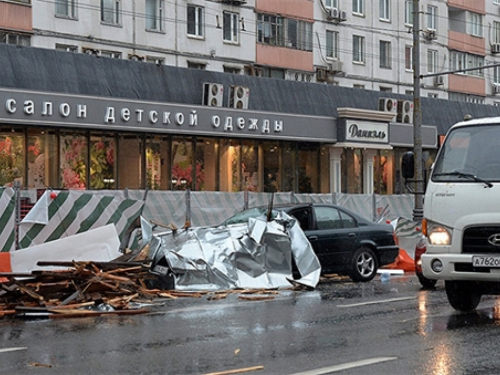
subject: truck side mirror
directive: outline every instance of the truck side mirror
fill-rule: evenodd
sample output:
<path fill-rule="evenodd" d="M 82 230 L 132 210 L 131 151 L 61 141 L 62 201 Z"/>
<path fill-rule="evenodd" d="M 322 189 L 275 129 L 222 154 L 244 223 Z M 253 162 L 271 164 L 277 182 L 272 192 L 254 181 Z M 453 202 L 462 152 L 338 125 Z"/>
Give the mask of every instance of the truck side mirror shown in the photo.
<path fill-rule="evenodd" d="M 409 151 L 404 154 L 403 154 L 401 166 L 401 171 L 403 178 L 408 179 L 412 179 L 414 176 L 414 155 L 412 151 Z"/>

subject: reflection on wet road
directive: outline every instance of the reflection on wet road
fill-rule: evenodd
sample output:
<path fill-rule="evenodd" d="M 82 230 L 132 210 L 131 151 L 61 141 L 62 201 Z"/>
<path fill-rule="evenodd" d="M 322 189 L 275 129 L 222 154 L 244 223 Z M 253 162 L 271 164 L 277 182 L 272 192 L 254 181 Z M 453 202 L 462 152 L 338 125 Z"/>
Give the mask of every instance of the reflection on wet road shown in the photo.
<path fill-rule="evenodd" d="M 256 369 L 256 374 L 336 373 L 343 374 L 418 374 L 441 375 L 498 373 L 500 362 L 496 353 L 498 330 L 500 326 L 500 303 L 496 297 L 484 297 L 476 313 L 458 314 L 448 305 L 443 286 L 438 283 L 436 290 L 422 290 L 415 275 L 395 276 L 385 283 L 378 278 L 368 283 L 352 283 L 347 278 L 321 282 L 314 291 L 282 290 L 271 301 L 241 301 L 233 294 L 224 299 L 211 301 L 206 298 L 191 298 L 161 301 L 148 315 L 44 320 L 0 319 L 1 344 L 0 349 L 0 374 L 25 374 L 33 371 L 56 374 L 202 374 L 250 368 Z"/>

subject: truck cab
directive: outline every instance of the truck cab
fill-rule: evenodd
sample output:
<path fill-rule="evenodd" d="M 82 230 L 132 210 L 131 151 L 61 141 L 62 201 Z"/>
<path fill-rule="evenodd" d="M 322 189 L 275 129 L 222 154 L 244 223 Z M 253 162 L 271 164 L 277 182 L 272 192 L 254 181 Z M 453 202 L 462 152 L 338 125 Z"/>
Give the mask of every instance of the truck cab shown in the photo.
<path fill-rule="evenodd" d="M 454 125 L 449 130 L 435 160 L 424 196 L 424 210 L 422 224 L 422 231 L 426 239 L 426 251 L 421 258 L 423 275 L 430 280 L 444 280 L 447 297 L 453 308 L 460 311 L 474 310 L 478 305 L 482 295 L 500 293 L 500 117 L 464 121 Z"/>

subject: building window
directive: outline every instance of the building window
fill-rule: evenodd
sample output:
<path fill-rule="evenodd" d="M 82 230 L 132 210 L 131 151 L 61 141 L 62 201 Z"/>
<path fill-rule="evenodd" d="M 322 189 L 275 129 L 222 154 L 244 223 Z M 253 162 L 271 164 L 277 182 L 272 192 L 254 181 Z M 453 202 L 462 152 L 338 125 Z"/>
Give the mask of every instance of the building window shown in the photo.
<path fill-rule="evenodd" d="M 437 62 L 438 54 L 437 50 L 428 50 L 427 53 L 427 72 L 430 73 L 436 73 L 437 71 Z"/>
<path fill-rule="evenodd" d="M 379 18 L 382 20 L 386 21 L 390 21 L 390 0 L 379 0 Z"/>
<path fill-rule="evenodd" d="M 468 12 L 468 16 L 467 29 L 468 34 L 475 36 L 482 37 L 483 35 L 482 15 L 478 14 L 479 13 Z"/>
<path fill-rule="evenodd" d="M 122 57 L 122 53 L 120 52 L 115 51 L 111 51 L 101 50 L 100 52 L 100 56 L 105 57 L 117 59 L 121 59 Z"/>
<path fill-rule="evenodd" d="M 352 0 L 352 9 L 353 13 L 358 14 L 364 14 L 364 0 Z"/>
<path fill-rule="evenodd" d="M 286 46 L 290 48 L 307 51 L 312 51 L 312 23 L 297 20 L 293 19 L 286 19 L 285 26 L 286 24 L 286 36 L 287 34 Z"/>
<path fill-rule="evenodd" d="M 498 66 L 497 66 L 493 68 L 493 83 L 498 84 L 500 85 L 500 67 Z"/>
<path fill-rule="evenodd" d="M 223 69 L 224 73 L 239 74 L 241 74 L 241 69 L 236 67 L 227 66 L 223 66 Z"/>
<path fill-rule="evenodd" d="M 412 26 L 413 24 L 413 2 L 412 0 L 409 0 L 405 1 L 405 24 L 408 25 Z"/>
<path fill-rule="evenodd" d="M 11 44 L 25 46 L 30 46 L 30 36 L 26 34 L 22 34 L 13 32 L 9 32 L 1 31 L 0 29 L 0 43 Z"/>
<path fill-rule="evenodd" d="M 101 0 L 101 21 L 109 24 L 113 24 L 117 25 L 121 23 L 120 14 L 120 4 L 121 4 L 120 0 Z"/>
<path fill-rule="evenodd" d="M 207 69 L 206 68 L 206 64 L 204 63 L 202 63 L 189 61 L 187 63 L 188 68 L 203 70 Z"/>
<path fill-rule="evenodd" d="M 78 46 L 74 45 L 58 44 L 56 44 L 55 49 L 59 51 L 73 52 L 77 52 L 78 50 Z"/>
<path fill-rule="evenodd" d="M 432 98 L 438 98 L 438 94 L 436 93 L 429 93 L 428 92 L 427 97 Z"/>
<path fill-rule="evenodd" d="M 188 4 L 187 9 L 187 34 L 191 36 L 200 37 L 204 37 L 204 8 L 190 4 Z"/>
<path fill-rule="evenodd" d="M 325 7 L 328 8 L 338 8 L 338 0 L 325 0 Z"/>
<path fill-rule="evenodd" d="M 484 66 L 484 58 L 483 56 L 471 54 L 463 52 L 455 51 L 451 51 L 450 56 L 450 70 L 459 70 L 473 68 L 479 68 Z M 467 71 L 460 74 L 472 75 L 471 76 L 483 77 L 484 73 L 483 69 L 479 69 L 475 70 Z"/>
<path fill-rule="evenodd" d="M 165 60 L 166 59 L 152 56 L 146 56 L 146 57 L 145 61 L 149 63 L 153 63 L 159 65 L 163 65 L 165 64 Z"/>
<path fill-rule="evenodd" d="M 389 69 L 391 68 L 391 42 L 385 41 L 380 41 L 380 68 L 384 68 Z"/>
<path fill-rule="evenodd" d="M 77 17 L 76 6 L 76 0 L 56 0 L 55 3 L 56 15 L 58 16 L 71 18 L 75 18 Z"/>
<path fill-rule="evenodd" d="M 380 86 L 380 92 L 388 93 L 392 93 L 393 91 L 392 87 L 388 87 Z"/>
<path fill-rule="evenodd" d="M 437 30 L 437 7 L 435 6 L 428 5 L 427 8 L 427 29 L 430 30 Z"/>
<path fill-rule="evenodd" d="M 326 57 L 334 59 L 338 59 L 339 56 L 338 49 L 339 34 L 340 33 L 327 30 L 326 33 Z"/>
<path fill-rule="evenodd" d="M 257 37 L 257 41 L 261 43 L 308 51 L 312 51 L 312 41 L 313 37 L 312 28 L 312 23 L 303 21 L 264 14 L 258 14 L 257 21 L 257 28 L 258 32 Z"/>
<path fill-rule="evenodd" d="M 227 42 L 235 43 L 239 43 L 239 19 L 237 13 L 227 12 L 223 12 L 223 40 Z"/>
<path fill-rule="evenodd" d="M 360 63 L 364 63 L 364 37 L 355 35 L 353 37 L 353 62 Z"/>
<path fill-rule="evenodd" d="M 164 13 L 163 15 L 164 5 L 164 0 L 146 0 L 146 30 L 163 31 L 163 21 Z"/>
<path fill-rule="evenodd" d="M 279 46 L 284 46 L 284 18 L 281 17 L 263 14 L 258 14 L 257 25 L 258 34 L 257 37 L 257 41 L 261 43 Z"/>
<path fill-rule="evenodd" d="M 413 66 L 412 62 L 413 58 L 413 47 L 411 46 L 405 46 L 405 69 L 411 71 L 413 71 Z"/>
<path fill-rule="evenodd" d="M 500 43 L 500 22 L 496 21 L 493 21 L 493 31 L 492 35 L 493 43 L 497 43 L 496 44 Z"/>

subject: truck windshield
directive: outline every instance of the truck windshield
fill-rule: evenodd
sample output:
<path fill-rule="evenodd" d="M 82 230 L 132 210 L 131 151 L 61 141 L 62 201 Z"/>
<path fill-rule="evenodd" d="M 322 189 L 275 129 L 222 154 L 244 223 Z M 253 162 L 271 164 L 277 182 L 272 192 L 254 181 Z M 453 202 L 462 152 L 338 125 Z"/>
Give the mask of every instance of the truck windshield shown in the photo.
<path fill-rule="evenodd" d="M 500 181 L 500 145 L 497 140 L 500 139 L 500 125 L 470 125 L 472 126 L 459 127 L 450 131 L 446 137 L 445 141 L 437 157 L 431 178 L 433 181 L 460 182 L 467 182 L 474 183 L 481 182 L 491 187 L 491 182 Z"/>

